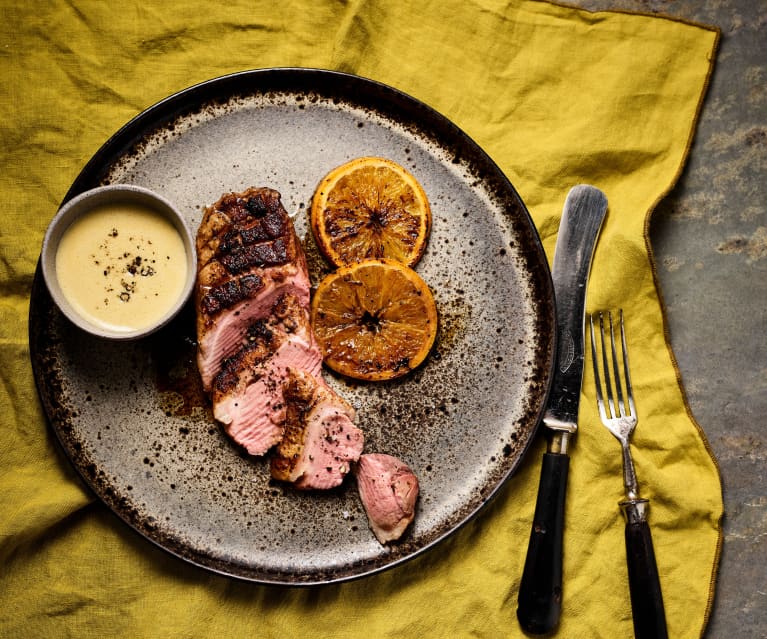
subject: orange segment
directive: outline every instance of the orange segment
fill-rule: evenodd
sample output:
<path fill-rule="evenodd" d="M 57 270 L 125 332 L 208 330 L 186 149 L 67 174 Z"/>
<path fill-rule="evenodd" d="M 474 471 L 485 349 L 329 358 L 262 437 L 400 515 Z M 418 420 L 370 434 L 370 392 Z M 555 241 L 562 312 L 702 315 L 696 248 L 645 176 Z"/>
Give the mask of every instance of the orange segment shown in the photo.
<path fill-rule="evenodd" d="M 425 250 L 432 220 L 430 205 L 423 189 L 415 177 L 400 165 L 388 159 L 362 156 L 332 170 L 319 184 L 313 196 L 310 215 L 312 227 L 319 249 L 334 266 L 344 266 L 360 260 L 375 258 L 395 259 L 411 267 L 419 261 Z"/>
<path fill-rule="evenodd" d="M 437 331 L 437 313 L 435 301 L 429 287 L 415 271 L 394 260 L 381 259 L 362 261 L 339 269 L 325 277 L 318 287 L 312 300 L 312 325 L 327 365 L 338 373 L 357 379 L 373 381 L 391 379 L 402 376 L 422 363 L 433 345 Z"/>

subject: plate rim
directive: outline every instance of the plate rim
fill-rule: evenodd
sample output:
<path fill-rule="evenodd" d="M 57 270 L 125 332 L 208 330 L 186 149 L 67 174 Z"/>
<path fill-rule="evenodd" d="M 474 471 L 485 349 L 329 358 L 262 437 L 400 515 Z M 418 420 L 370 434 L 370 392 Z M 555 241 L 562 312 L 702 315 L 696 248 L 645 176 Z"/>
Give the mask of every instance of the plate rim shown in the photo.
<path fill-rule="evenodd" d="M 130 119 L 105 141 L 82 168 L 62 200 L 62 205 L 80 193 L 101 183 L 115 162 L 134 150 L 148 131 L 157 130 L 183 115 L 198 112 L 201 107 L 225 96 L 228 101 L 239 95 L 248 96 L 284 91 L 297 83 L 311 82 L 315 79 L 333 84 L 334 89 L 362 85 L 389 100 L 384 108 L 372 108 L 361 99 L 358 106 L 370 110 L 388 112 L 389 108 L 407 106 L 414 126 L 421 117 L 441 127 L 436 133 L 438 140 L 448 134 L 471 152 L 453 161 L 479 162 L 492 171 L 482 179 L 489 182 L 491 192 L 512 196 L 525 219 L 524 229 L 532 241 L 532 245 L 526 247 L 525 255 L 535 252 L 537 256 L 534 283 L 542 300 L 547 304 L 548 314 L 542 308 L 535 333 L 540 336 L 544 327 L 548 338 L 543 346 L 544 353 L 542 389 L 528 437 L 519 454 L 504 474 L 467 516 L 447 530 L 408 553 L 357 571 L 328 576 L 320 570 L 314 571 L 316 578 L 295 580 L 267 576 L 267 570 L 259 569 L 255 575 L 228 571 L 217 567 L 220 561 L 205 562 L 143 531 L 101 494 L 96 484 L 75 461 L 60 432 L 62 426 L 43 384 L 44 376 L 40 370 L 40 362 L 45 356 L 36 332 L 42 330 L 37 319 L 41 314 L 37 307 L 52 302 L 43 282 L 39 260 L 33 277 L 28 318 L 30 356 L 36 388 L 46 419 L 67 459 L 95 497 L 131 529 L 156 546 L 188 563 L 214 573 L 253 583 L 281 586 L 313 586 L 357 580 L 391 569 L 422 555 L 456 533 L 486 509 L 517 471 L 535 439 L 551 388 L 557 337 L 552 277 L 541 239 L 524 202 L 514 186 L 490 156 L 467 134 L 449 119 L 427 104 L 390 85 L 361 76 L 339 71 L 308 67 L 268 67 L 234 72 L 209 79 L 180 90 L 151 105 Z M 280 87 L 266 91 L 257 89 L 263 84 Z"/>

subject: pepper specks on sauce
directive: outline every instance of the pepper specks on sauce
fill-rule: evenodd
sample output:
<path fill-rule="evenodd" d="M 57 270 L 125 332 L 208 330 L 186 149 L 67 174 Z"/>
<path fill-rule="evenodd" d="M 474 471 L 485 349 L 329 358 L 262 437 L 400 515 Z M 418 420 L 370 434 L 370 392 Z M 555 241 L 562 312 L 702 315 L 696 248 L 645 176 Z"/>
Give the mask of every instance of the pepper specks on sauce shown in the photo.
<path fill-rule="evenodd" d="M 112 329 L 131 331 L 150 324 L 164 315 L 175 303 L 182 291 L 186 277 L 186 256 L 182 238 L 174 226 L 158 212 L 136 204 L 118 203 L 96 207 L 74 222 L 63 235 L 56 256 L 57 276 L 63 293 L 72 306 L 91 323 Z"/>

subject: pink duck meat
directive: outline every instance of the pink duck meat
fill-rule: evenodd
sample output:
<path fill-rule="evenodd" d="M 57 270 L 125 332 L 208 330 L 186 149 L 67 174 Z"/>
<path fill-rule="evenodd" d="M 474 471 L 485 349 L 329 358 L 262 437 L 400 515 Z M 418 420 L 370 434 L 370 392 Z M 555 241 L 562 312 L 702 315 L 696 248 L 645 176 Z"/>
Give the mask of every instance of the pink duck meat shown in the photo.
<path fill-rule="evenodd" d="M 360 497 L 368 518 L 369 526 L 381 544 L 399 539 L 415 517 L 415 506 L 419 491 L 419 484 L 416 476 L 406 464 L 394 456 L 380 453 L 360 455 L 355 471 Z"/>

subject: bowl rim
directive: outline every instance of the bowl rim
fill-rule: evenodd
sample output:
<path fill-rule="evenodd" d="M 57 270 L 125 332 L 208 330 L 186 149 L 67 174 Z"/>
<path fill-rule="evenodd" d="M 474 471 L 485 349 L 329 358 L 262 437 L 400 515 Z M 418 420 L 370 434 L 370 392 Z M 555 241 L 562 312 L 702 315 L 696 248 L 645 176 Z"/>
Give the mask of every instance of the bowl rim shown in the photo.
<path fill-rule="evenodd" d="M 54 303 L 69 321 L 81 329 L 93 335 L 111 340 L 126 341 L 138 339 L 150 335 L 169 323 L 187 303 L 193 291 L 196 277 L 196 249 L 195 240 L 184 217 L 176 206 L 169 199 L 157 192 L 142 186 L 126 183 L 116 183 L 91 188 L 77 195 L 61 205 L 47 227 L 42 244 L 40 261 L 43 278 Z M 56 271 L 56 252 L 62 237 L 72 224 L 94 208 L 105 203 L 122 201 L 145 204 L 166 217 L 180 234 L 185 249 L 187 274 L 184 286 L 177 300 L 167 312 L 145 327 L 129 331 L 112 331 L 105 327 L 94 324 L 73 308 L 61 290 Z"/>

